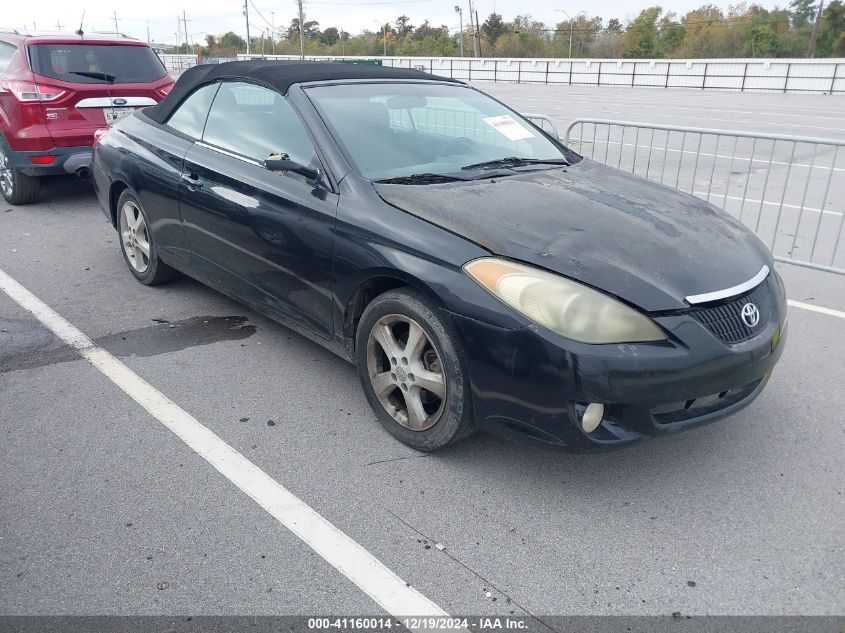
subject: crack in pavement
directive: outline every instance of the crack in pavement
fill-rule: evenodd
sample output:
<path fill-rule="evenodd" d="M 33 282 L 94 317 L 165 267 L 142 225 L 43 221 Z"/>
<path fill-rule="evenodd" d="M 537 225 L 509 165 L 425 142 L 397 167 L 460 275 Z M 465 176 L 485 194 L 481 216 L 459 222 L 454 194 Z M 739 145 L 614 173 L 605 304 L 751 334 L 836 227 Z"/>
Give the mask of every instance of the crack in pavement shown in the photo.
<path fill-rule="evenodd" d="M 444 548 L 435 547 L 441 552 L 463 568 L 487 584 L 498 593 L 511 601 L 511 603 L 521 610 L 530 617 L 551 631 L 558 633 L 558 630 L 551 626 L 518 602 L 511 596 L 486 578 L 471 568 Z M 388 508 L 388 512 L 401 523 L 414 532 L 434 544 L 438 544 L 440 542 L 424 533 L 407 522 Z"/>

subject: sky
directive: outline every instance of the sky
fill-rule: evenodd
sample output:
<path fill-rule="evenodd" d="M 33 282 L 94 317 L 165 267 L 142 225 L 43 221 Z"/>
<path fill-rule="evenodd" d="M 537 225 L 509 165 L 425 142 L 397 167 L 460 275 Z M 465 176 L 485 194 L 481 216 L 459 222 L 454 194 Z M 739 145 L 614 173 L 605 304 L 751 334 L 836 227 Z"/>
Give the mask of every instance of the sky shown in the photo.
<path fill-rule="evenodd" d="M 146 40 L 148 27 L 151 41 L 169 44 L 176 43 L 177 15 L 181 18 L 183 10 L 187 18 L 187 29 L 192 42 L 203 42 L 207 33 L 217 34 L 232 30 L 244 36 L 243 0 L 145 0 L 141 2 L 122 3 L 95 1 L 72 3 L 65 0 L 38 0 L 33 4 L 6 0 L 0 18 L 0 27 L 43 31 L 76 30 L 85 9 L 84 28 L 86 32 L 115 30 L 114 11 L 116 10 L 118 31 Z M 319 21 L 321 30 L 334 25 L 355 35 L 366 29 L 375 30 L 386 21 L 393 23 L 400 14 L 408 15 L 412 25 L 417 26 L 427 18 L 435 27 L 444 24 L 457 32 L 460 18 L 454 9 L 456 1 L 462 4 L 465 25 L 469 20 L 468 0 L 308 0 L 304 3 L 305 19 Z M 615 16 L 624 23 L 650 4 L 658 3 L 666 10 L 682 14 L 703 4 L 707 0 L 644 0 L 634 3 L 621 0 L 579 0 L 574 4 L 553 0 L 528 0 L 524 2 L 507 2 L 500 0 L 475 0 L 475 8 L 481 22 L 495 9 L 507 21 L 519 14 L 528 13 L 536 19 L 551 25 L 568 19 L 561 9 L 573 16 L 582 11 L 608 19 Z M 249 0 L 251 36 L 256 37 L 260 29 L 275 25 L 276 29 L 287 26 L 297 14 L 296 0 Z M 769 8 L 775 3 L 764 0 L 758 3 Z M 180 26 L 180 42 L 184 42 L 184 29 Z"/>

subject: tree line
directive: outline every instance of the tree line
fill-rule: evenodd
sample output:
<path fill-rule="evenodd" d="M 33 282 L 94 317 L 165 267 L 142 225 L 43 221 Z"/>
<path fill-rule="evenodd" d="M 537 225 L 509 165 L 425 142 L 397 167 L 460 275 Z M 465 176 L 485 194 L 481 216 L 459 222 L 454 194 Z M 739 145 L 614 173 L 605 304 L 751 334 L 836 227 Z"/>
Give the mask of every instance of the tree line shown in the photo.
<path fill-rule="evenodd" d="M 499 13 L 491 13 L 476 32 L 470 24 L 463 32 L 464 55 L 472 56 L 475 37 L 482 57 L 683 58 L 765 57 L 845 57 L 845 6 L 842 0 L 831 0 L 819 15 L 815 0 L 793 0 L 788 8 L 767 9 L 757 5 L 737 4 L 725 10 L 709 3 L 682 15 L 654 6 L 645 9 L 625 24 L 618 18 L 605 19 L 580 13 L 571 20 L 548 25 L 525 14 L 506 22 Z M 433 26 L 427 20 L 415 27 L 404 14 L 393 23 L 386 23 L 380 29 L 353 35 L 335 27 L 321 29 L 318 21 L 304 21 L 302 27 L 306 55 L 328 55 L 379 56 L 385 53 L 389 56 L 460 56 L 461 34 L 450 30 L 446 25 Z M 250 49 L 253 54 L 275 54 L 295 55 L 300 53 L 300 22 L 294 18 L 287 29 L 278 30 L 271 38 L 270 28 L 251 38 Z M 199 55 L 225 57 L 246 52 L 246 40 L 230 31 L 222 36 L 207 35 L 205 46 L 196 46 L 193 52 Z"/>

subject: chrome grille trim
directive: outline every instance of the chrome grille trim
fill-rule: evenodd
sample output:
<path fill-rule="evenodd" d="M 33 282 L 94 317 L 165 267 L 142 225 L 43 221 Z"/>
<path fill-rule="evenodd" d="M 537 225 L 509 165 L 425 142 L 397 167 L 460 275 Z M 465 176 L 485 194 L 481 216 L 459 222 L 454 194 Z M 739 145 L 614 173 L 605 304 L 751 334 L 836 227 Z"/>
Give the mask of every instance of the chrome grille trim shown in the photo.
<path fill-rule="evenodd" d="M 768 266 L 764 265 L 758 273 L 752 278 L 742 283 L 732 287 L 707 293 L 687 296 L 685 300 L 692 305 L 710 302 L 737 296 L 759 285 L 769 274 L 770 270 Z"/>

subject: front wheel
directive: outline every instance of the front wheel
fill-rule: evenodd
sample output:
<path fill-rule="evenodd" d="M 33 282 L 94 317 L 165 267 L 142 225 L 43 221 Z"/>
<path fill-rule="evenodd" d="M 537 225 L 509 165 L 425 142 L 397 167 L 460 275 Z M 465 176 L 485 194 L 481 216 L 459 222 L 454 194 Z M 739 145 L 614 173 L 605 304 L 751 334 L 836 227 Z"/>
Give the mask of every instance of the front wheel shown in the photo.
<path fill-rule="evenodd" d="M 474 430 L 469 382 L 458 340 L 449 323 L 436 306 L 424 296 L 414 290 L 403 288 L 387 292 L 375 298 L 366 308 L 359 323 L 356 338 L 356 364 L 365 394 L 378 419 L 387 431 L 406 444 L 420 451 L 432 451 L 464 438 Z"/>

